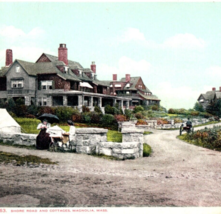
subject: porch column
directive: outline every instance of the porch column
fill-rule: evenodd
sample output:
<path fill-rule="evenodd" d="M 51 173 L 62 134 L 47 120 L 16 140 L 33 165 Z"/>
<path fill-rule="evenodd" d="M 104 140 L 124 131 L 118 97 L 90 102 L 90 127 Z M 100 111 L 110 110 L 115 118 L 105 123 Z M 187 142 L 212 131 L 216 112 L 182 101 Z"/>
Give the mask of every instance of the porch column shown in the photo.
<path fill-rule="evenodd" d="M 67 95 L 64 95 L 63 98 L 63 106 L 67 106 Z"/>
<path fill-rule="evenodd" d="M 129 101 L 126 101 L 126 109 L 129 109 Z"/>
<path fill-rule="evenodd" d="M 123 100 L 120 100 L 120 107 L 123 111 Z"/>
<path fill-rule="evenodd" d="M 81 109 L 83 104 L 83 96 L 82 95 L 78 95 L 78 108 Z"/>
<path fill-rule="evenodd" d="M 93 97 L 89 97 L 89 107 L 93 107 Z"/>
<path fill-rule="evenodd" d="M 98 105 L 101 109 L 102 105 L 102 98 L 100 96 L 98 99 Z"/>
<path fill-rule="evenodd" d="M 31 105 L 31 97 L 29 96 L 25 96 L 25 105 L 27 106 Z"/>
<path fill-rule="evenodd" d="M 47 99 L 47 106 L 52 106 L 53 102 L 52 104 L 52 96 L 48 96 Z"/>
<path fill-rule="evenodd" d="M 113 106 L 116 106 L 114 105 L 118 102 L 117 101 L 114 97 L 113 100 Z"/>

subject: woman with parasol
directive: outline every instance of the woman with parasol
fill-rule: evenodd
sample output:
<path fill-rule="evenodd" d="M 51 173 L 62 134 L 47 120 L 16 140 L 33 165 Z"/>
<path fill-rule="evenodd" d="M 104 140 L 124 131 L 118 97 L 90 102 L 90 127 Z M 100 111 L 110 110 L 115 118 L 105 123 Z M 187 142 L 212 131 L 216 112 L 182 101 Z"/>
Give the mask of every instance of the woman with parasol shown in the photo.
<path fill-rule="evenodd" d="M 47 129 L 51 127 L 51 125 L 50 123 L 58 122 L 59 120 L 57 116 L 50 114 L 44 114 L 39 117 L 39 119 L 42 121 L 39 125 L 38 123 L 37 129 L 41 130 L 37 137 L 36 142 L 36 148 L 39 149 L 49 149 L 49 146 L 51 142 L 51 138 L 49 134 L 48 132 L 47 134 Z"/>

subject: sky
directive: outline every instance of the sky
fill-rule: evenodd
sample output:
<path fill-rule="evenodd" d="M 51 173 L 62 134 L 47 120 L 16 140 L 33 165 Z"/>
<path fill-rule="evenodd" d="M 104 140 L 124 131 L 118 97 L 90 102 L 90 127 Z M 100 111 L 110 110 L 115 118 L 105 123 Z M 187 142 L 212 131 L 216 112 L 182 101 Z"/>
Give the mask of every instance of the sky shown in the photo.
<path fill-rule="evenodd" d="M 97 2 L 46 2 L 0 2 L 0 67 L 5 66 L 5 49 L 13 49 L 13 59 L 19 59 L 32 62 L 36 61 L 43 52 L 57 56 L 59 44 L 66 43 L 68 50 L 68 59 L 79 62 L 84 68 L 89 68 L 92 61 L 96 62 L 98 79 L 111 80 L 113 74 L 117 74 L 119 79 L 128 74 L 132 76 L 141 76 L 146 86 L 161 99 L 161 105 L 167 108 L 193 108 L 200 94 L 210 90 L 215 86 L 218 90 L 221 84 L 221 2 L 186 3 L 164 2 L 142 2 L 138 3 L 132 2 L 111 2 L 107 3 Z"/>

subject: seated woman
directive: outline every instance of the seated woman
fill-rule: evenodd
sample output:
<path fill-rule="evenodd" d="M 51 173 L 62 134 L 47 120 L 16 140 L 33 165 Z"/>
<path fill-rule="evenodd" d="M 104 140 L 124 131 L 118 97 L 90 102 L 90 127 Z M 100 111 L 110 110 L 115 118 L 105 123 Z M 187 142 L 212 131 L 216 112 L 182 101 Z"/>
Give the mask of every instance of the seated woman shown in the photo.
<path fill-rule="evenodd" d="M 41 130 L 37 137 L 36 142 L 36 148 L 39 149 L 43 150 L 44 149 L 48 149 L 49 147 L 50 142 L 51 144 L 51 139 L 48 133 L 46 133 L 46 130 L 51 127 L 51 125 L 45 118 L 42 123 L 41 123 L 37 126 L 38 127 L 36 128 Z"/>

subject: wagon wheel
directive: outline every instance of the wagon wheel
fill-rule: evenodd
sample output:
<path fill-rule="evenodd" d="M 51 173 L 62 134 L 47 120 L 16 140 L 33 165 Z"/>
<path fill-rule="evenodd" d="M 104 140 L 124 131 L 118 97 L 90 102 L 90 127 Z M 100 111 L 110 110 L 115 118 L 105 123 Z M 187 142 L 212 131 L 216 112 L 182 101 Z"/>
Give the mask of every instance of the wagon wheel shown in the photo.
<path fill-rule="evenodd" d="M 50 143 L 49 147 L 49 151 L 54 152 L 55 150 L 55 144 L 54 143 Z"/>

